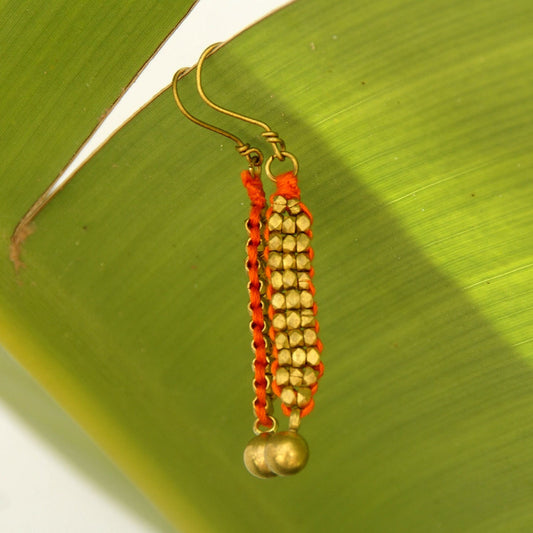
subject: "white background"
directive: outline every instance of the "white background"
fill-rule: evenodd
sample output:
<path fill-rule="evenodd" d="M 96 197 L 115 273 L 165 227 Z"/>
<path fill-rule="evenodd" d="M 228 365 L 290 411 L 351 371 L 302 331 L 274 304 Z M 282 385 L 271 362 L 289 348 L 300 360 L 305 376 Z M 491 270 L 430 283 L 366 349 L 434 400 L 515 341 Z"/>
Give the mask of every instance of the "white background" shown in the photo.
<path fill-rule="evenodd" d="M 172 532 L 172 528 L 74 423 L 4 351 L 0 349 L 0 533 L 139 533 Z M 133 114 L 169 83 L 176 69 L 194 64 L 203 50 L 211 43 L 226 40 L 265 15 L 288 2 L 279 0 L 201 0 L 158 54 L 102 125 L 67 172 L 66 178 Z"/>

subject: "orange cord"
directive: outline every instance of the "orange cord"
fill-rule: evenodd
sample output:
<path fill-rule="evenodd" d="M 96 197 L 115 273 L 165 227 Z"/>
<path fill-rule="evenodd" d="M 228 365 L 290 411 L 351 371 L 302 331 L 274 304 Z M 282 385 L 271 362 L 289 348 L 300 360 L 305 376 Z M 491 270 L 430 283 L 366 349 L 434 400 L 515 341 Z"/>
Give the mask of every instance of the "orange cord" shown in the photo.
<path fill-rule="evenodd" d="M 247 253 L 247 268 L 249 279 L 248 285 L 250 300 L 250 309 L 252 316 L 252 321 L 251 325 L 253 337 L 253 346 L 255 354 L 254 364 L 254 386 L 256 397 L 254 401 L 254 409 L 260 424 L 266 428 L 272 428 L 273 422 L 267 412 L 267 389 L 266 368 L 268 364 L 267 349 L 263 332 L 265 324 L 263 307 L 261 299 L 261 281 L 259 275 L 260 266 L 258 254 L 258 248 L 262 241 L 261 236 L 261 223 L 262 213 L 266 205 L 266 199 L 261 180 L 259 176 L 252 175 L 247 169 L 240 174 L 251 201 L 251 208 L 247 226 L 250 236 L 246 247 Z"/>

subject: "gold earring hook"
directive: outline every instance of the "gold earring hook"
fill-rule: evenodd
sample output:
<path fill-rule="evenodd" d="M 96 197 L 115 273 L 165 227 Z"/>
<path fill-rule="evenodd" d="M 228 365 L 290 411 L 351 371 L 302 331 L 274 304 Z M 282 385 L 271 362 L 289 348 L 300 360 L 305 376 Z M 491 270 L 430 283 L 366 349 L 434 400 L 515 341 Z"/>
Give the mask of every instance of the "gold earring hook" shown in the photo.
<path fill-rule="evenodd" d="M 275 178 L 271 171 L 271 165 L 274 158 L 282 161 L 286 158 L 290 159 L 293 165 L 293 171 L 296 176 L 298 169 L 298 162 L 295 156 L 286 150 L 285 143 L 265 122 L 243 115 L 222 107 L 211 100 L 206 95 L 201 82 L 201 73 L 204 61 L 210 55 L 220 46 L 220 43 L 215 43 L 206 49 L 200 57 L 198 62 L 196 75 L 197 89 L 201 98 L 208 106 L 217 111 L 227 115 L 263 128 L 265 131 L 261 134 L 272 146 L 274 154 L 269 157 L 265 164 L 265 170 L 268 176 L 271 180 L 275 181 Z"/>
<path fill-rule="evenodd" d="M 179 96 L 177 88 L 178 81 L 195 68 L 193 67 L 181 68 L 174 74 L 172 83 L 173 95 L 177 105 L 182 114 L 194 123 L 200 126 L 222 135 L 230 139 L 235 142 L 238 153 L 246 158 L 251 168 L 256 175 L 260 173 L 263 161 L 263 155 L 260 150 L 251 146 L 229 132 L 201 120 L 191 114 L 184 106 Z M 216 45 L 211 47 L 202 54 L 203 59 L 214 52 L 215 48 L 219 46 L 220 42 Z"/>
<path fill-rule="evenodd" d="M 201 98 L 208 106 L 217 111 L 227 115 L 260 127 L 265 130 L 261 135 L 271 144 L 274 152 L 267 160 L 265 164 L 266 175 L 273 181 L 277 181 L 271 171 L 271 165 L 274 158 L 283 161 L 287 158 L 291 160 L 293 167 L 293 172 L 296 176 L 298 169 L 298 162 L 295 156 L 286 150 L 284 141 L 264 122 L 235 112 L 218 105 L 208 98 L 202 86 L 201 75 L 204 61 L 222 45 L 222 43 L 215 43 L 207 48 L 201 55 L 196 66 L 196 82 L 198 92 Z M 178 95 L 177 86 L 178 81 L 193 70 L 195 66 L 179 69 L 174 75 L 172 85 L 174 98 L 179 109 L 187 118 L 196 124 L 226 137 L 235 142 L 237 151 L 248 160 L 250 167 L 255 173 L 259 175 L 263 161 L 263 154 L 258 148 L 252 147 L 234 135 L 227 131 L 205 122 L 190 114 L 183 105 Z"/>

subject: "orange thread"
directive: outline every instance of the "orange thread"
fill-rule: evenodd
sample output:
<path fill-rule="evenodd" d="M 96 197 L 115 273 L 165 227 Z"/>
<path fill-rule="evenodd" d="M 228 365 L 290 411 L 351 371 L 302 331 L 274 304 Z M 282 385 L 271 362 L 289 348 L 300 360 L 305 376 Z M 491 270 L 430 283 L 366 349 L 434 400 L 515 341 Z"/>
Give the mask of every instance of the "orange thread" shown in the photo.
<path fill-rule="evenodd" d="M 271 428 L 273 423 L 267 412 L 267 390 L 266 367 L 268 363 L 265 340 L 263 335 L 264 323 L 264 314 L 261 300 L 260 287 L 258 247 L 261 243 L 261 214 L 267 202 L 260 178 L 247 170 L 242 172 L 241 177 L 251 202 L 251 209 L 247 224 L 250 235 L 246 248 L 248 257 L 247 264 L 249 283 L 250 308 L 252 313 L 252 323 L 251 323 L 255 356 L 254 363 L 254 386 L 256 397 L 253 403 L 255 412 L 260 424 L 264 427 Z"/>
<path fill-rule="evenodd" d="M 293 172 L 287 172 L 276 177 L 276 185 L 277 189 L 275 195 L 280 195 L 288 199 L 296 198 L 300 198 L 300 190 L 297 183 L 297 179 Z M 307 208 L 305 208 L 305 212 L 310 216 L 308 212 Z M 272 203 L 272 196 L 271 201 Z"/>

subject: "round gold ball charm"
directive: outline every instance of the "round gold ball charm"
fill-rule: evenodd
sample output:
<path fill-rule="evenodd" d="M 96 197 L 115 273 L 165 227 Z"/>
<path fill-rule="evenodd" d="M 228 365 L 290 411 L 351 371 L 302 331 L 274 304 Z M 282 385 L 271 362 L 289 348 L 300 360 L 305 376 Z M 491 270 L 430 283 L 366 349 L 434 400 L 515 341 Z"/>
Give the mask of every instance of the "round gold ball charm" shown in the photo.
<path fill-rule="evenodd" d="M 271 437 L 271 433 L 261 433 L 249 441 L 244 451 L 243 457 L 245 466 L 250 473 L 256 477 L 261 478 L 267 478 L 277 476 L 267 465 L 265 459 L 265 448 Z"/>
<path fill-rule="evenodd" d="M 302 470 L 308 461 L 309 453 L 308 446 L 305 440 L 295 431 L 290 430 L 277 433 L 273 435 L 266 441 L 265 456 L 266 466 L 274 473 L 281 476 L 286 476 L 294 474 Z"/>

